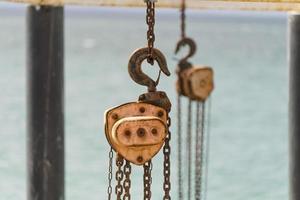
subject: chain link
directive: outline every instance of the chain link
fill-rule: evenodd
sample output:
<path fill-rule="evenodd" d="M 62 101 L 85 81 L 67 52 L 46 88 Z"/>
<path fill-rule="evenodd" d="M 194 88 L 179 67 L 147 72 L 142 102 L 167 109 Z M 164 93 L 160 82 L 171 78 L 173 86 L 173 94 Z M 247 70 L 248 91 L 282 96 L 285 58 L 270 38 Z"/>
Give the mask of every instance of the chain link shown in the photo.
<path fill-rule="evenodd" d="M 185 0 L 182 0 L 181 5 L 181 37 L 184 38 L 186 37 L 185 31 L 186 27 L 185 21 L 186 19 L 185 11 L 186 9 L 186 5 Z"/>
<path fill-rule="evenodd" d="M 204 154 L 204 133 L 205 113 L 205 103 L 203 102 L 197 102 L 197 106 L 196 113 L 197 113 L 196 120 L 196 140 L 195 159 L 195 199 L 197 200 L 201 200 L 202 198 L 202 188 L 203 176 L 202 178 L 203 170 L 203 166 L 204 158 L 203 160 Z M 201 105 L 201 110 L 200 108 Z"/>
<path fill-rule="evenodd" d="M 192 199 L 191 198 L 191 185 L 192 173 L 191 175 L 192 169 L 192 101 L 193 100 L 189 99 L 188 106 L 187 130 L 186 141 L 186 153 L 188 172 L 188 195 L 188 200 Z"/>
<path fill-rule="evenodd" d="M 130 200 L 131 198 L 130 190 L 131 186 L 131 181 L 130 177 L 131 173 L 131 166 L 130 162 L 126 160 L 126 162 L 124 166 L 124 169 L 125 179 L 123 183 L 124 191 L 125 192 L 123 198 L 123 200 Z"/>
<path fill-rule="evenodd" d="M 147 60 L 149 64 L 150 63 L 152 66 L 154 63 L 153 52 L 155 37 L 154 29 L 155 21 L 155 3 L 150 1 L 145 2 L 147 3 L 146 18 L 146 22 L 148 26 L 147 36 L 148 44 L 148 50 L 149 56 Z"/>
<path fill-rule="evenodd" d="M 143 165 L 144 169 L 144 174 L 143 178 L 144 184 L 144 200 L 150 200 L 152 195 L 151 189 L 152 179 L 152 174 L 151 176 L 152 170 L 152 164 L 151 160 L 147 162 Z"/>
<path fill-rule="evenodd" d="M 202 136 L 200 132 L 200 104 L 201 103 L 197 102 L 196 109 L 196 137 L 195 156 L 195 200 L 200 200 L 201 196 L 201 174 L 202 170 L 201 163 L 201 144 L 200 140 L 202 140 Z"/>
<path fill-rule="evenodd" d="M 179 93 L 177 96 L 177 133 L 177 143 L 178 163 L 178 200 L 182 200 L 183 198 L 183 192 L 182 175 L 182 131 L 181 126 L 182 122 L 181 115 L 181 96 Z"/>
<path fill-rule="evenodd" d="M 116 163 L 117 167 L 116 176 L 117 184 L 115 188 L 115 192 L 117 196 L 117 200 L 121 200 L 121 197 L 123 192 L 123 188 L 121 183 L 124 177 L 124 174 L 122 170 L 122 167 L 124 163 L 124 159 L 118 154 L 117 156 Z"/>
<path fill-rule="evenodd" d="M 163 200 L 171 200 L 170 192 L 171 188 L 170 175 L 171 175 L 170 162 L 171 146 L 170 148 L 171 132 L 169 131 L 167 136 L 165 140 L 165 144 L 163 149 L 164 159 L 164 184 L 163 186 L 165 194 L 164 195 Z M 169 129 L 171 125 L 171 118 L 169 117 L 167 122 L 168 128 Z"/>
<path fill-rule="evenodd" d="M 113 151 L 112 146 L 109 153 L 109 166 L 108 181 L 109 184 L 108 185 L 107 191 L 108 195 L 108 200 L 111 200 L 112 192 L 112 183 L 113 173 L 112 175 L 113 171 Z"/>
<path fill-rule="evenodd" d="M 207 108 L 208 106 L 206 117 L 205 115 L 206 121 L 206 130 L 202 131 L 206 134 L 205 149 L 205 164 L 204 162 L 205 169 L 204 174 L 205 172 L 205 176 L 203 190 L 203 200 L 206 200 L 207 198 L 207 192 L 208 182 L 209 170 L 209 166 L 210 142 L 210 131 L 211 125 L 210 127 L 211 119 L 211 110 L 212 102 L 212 98 L 211 96 L 208 100 L 208 103 Z"/>
<path fill-rule="evenodd" d="M 205 132 L 205 102 L 203 102 L 202 101 L 201 106 L 201 124 L 200 132 L 202 137 L 201 138 L 201 145 L 200 150 L 201 154 L 200 158 L 201 162 L 201 167 L 199 179 L 200 181 L 199 187 L 200 191 L 199 200 L 203 199 L 202 198 L 202 194 L 203 178 L 203 170 L 205 166 L 204 165 L 204 159 L 205 153 L 208 153 L 204 150 Z"/>

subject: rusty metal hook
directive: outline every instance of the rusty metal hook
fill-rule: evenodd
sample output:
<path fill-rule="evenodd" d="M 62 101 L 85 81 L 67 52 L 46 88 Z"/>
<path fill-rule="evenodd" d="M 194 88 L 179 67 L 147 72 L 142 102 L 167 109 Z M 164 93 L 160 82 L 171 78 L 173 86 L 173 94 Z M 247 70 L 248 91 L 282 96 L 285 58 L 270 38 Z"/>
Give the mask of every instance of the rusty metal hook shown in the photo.
<path fill-rule="evenodd" d="M 153 80 L 147 75 L 142 71 L 142 62 L 149 57 L 149 51 L 147 47 L 146 48 L 142 48 L 138 49 L 134 52 L 130 58 L 128 66 L 128 71 L 130 75 L 131 78 L 137 83 L 141 85 L 147 86 L 149 92 L 153 92 L 156 91 L 156 87 L 159 81 L 160 73 L 157 80 L 155 81 Z M 163 72 L 165 75 L 170 76 L 170 73 L 168 69 L 166 60 L 164 56 L 159 50 L 154 48 L 153 51 L 153 60 L 156 60 L 158 64 L 160 69 L 159 73 Z"/>
<path fill-rule="evenodd" d="M 196 48 L 196 44 L 193 39 L 185 37 L 178 42 L 175 50 L 175 54 L 177 54 L 181 48 L 187 45 L 189 46 L 189 53 L 179 61 L 179 67 L 182 68 L 186 68 L 191 66 L 191 65 L 188 61 L 189 58 L 193 56 L 196 52 L 197 46 Z"/>

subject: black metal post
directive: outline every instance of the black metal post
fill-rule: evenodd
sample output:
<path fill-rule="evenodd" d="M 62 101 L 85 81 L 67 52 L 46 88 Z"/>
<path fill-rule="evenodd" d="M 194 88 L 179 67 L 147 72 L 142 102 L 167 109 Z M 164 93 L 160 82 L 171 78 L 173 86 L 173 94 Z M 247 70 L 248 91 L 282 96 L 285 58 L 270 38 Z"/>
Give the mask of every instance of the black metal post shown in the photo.
<path fill-rule="evenodd" d="M 289 113 L 290 121 L 289 125 L 290 133 L 290 191 L 290 200 L 300 200 L 300 14 L 289 14 L 289 20 L 288 24 L 289 30 L 289 54 L 290 76 L 290 86 Z"/>
<path fill-rule="evenodd" d="M 28 44 L 27 53 L 28 58 L 27 62 L 28 90 L 28 135 L 27 139 L 28 161 L 28 200 L 64 200 L 64 76 L 64 41 L 63 37 L 64 31 L 64 11 L 63 7 L 57 7 L 43 6 L 39 7 L 33 6 L 29 6 L 27 13 L 27 23 Z"/>

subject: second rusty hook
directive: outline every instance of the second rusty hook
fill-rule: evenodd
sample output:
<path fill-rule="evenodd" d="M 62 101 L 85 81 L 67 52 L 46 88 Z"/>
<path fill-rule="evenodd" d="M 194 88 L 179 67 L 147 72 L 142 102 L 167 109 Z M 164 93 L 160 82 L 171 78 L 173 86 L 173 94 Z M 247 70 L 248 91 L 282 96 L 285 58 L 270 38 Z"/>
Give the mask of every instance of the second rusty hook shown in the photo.
<path fill-rule="evenodd" d="M 181 48 L 187 45 L 189 47 L 189 51 L 187 55 L 181 59 L 180 59 L 179 63 L 179 67 L 182 68 L 186 68 L 191 66 L 191 65 L 188 61 L 189 58 L 193 56 L 196 52 L 197 48 L 196 44 L 193 39 L 186 37 L 184 37 L 178 42 L 176 46 L 175 53 L 176 55 L 180 50 Z"/>

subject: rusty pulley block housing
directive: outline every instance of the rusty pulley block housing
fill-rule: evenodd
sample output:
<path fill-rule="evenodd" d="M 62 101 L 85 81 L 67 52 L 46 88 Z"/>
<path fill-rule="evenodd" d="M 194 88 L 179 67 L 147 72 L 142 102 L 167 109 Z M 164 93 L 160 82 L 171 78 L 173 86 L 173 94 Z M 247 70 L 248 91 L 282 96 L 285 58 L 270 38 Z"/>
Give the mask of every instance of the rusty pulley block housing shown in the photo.
<path fill-rule="evenodd" d="M 105 130 L 107 139 L 114 150 L 127 160 L 137 165 L 143 165 L 154 157 L 162 147 L 167 134 L 168 134 L 167 119 L 168 113 L 160 107 L 148 103 L 138 102 L 133 102 L 124 104 L 109 110 L 105 114 L 106 123 L 105 124 Z"/>
<path fill-rule="evenodd" d="M 208 98 L 214 87 L 213 80 L 213 69 L 207 66 L 197 66 L 195 67 L 191 67 L 183 70 L 178 73 L 178 79 L 176 85 L 177 91 L 178 93 L 187 97 L 193 100 L 200 101 L 204 101 Z"/>

